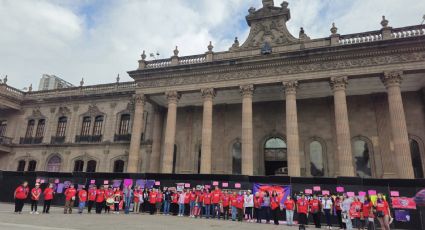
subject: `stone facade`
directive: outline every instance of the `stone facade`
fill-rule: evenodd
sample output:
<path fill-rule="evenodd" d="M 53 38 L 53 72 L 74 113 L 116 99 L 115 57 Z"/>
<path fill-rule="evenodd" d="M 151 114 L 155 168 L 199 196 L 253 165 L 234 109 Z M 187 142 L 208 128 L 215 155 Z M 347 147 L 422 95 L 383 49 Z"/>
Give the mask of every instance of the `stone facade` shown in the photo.
<path fill-rule="evenodd" d="M 298 39 L 291 35 L 286 28 L 290 13 L 287 1 L 275 8 L 270 0 L 264 1 L 261 9 L 250 8 L 247 20 L 252 32 L 241 46 L 237 38 L 229 51 L 215 53 L 211 42 L 205 54 L 180 57 L 177 46 L 171 58 L 148 61 L 143 51 L 137 70 L 127 72 L 135 81 L 92 86 L 84 86 L 55 90 L 22 92 L 8 85 L 5 79 L 0 85 L 0 122 L 7 123 L 0 136 L 0 170 L 70 171 L 180 173 L 310 176 L 354 176 L 384 178 L 404 178 L 423 177 L 425 158 L 424 144 L 425 136 L 425 67 L 425 26 L 390 28 L 387 20 L 381 21 L 381 30 L 341 36 L 333 23 L 330 37 L 311 40 L 302 29 Z"/>

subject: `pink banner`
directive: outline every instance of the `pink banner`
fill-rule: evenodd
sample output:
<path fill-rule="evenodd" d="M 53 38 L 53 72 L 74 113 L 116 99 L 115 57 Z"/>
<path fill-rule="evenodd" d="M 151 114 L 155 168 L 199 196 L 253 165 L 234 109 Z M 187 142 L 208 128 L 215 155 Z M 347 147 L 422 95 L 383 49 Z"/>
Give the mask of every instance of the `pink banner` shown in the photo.
<path fill-rule="evenodd" d="M 308 194 L 309 195 L 313 193 L 312 189 L 305 189 L 305 194 Z"/>
<path fill-rule="evenodd" d="M 315 191 L 321 191 L 321 187 L 319 186 L 314 186 L 313 189 Z"/>
<path fill-rule="evenodd" d="M 155 184 L 156 186 L 160 186 L 161 182 L 160 184 L 160 181 L 155 181 Z"/>
<path fill-rule="evenodd" d="M 344 191 L 344 187 L 336 187 L 336 191 L 340 193 L 343 193 Z"/>
<path fill-rule="evenodd" d="M 214 181 L 213 184 L 213 186 L 218 186 L 219 184 L 219 182 L 218 181 Z"/>
<path fill-rule="evenodd" d="M 90 180 L 90 184 L 95 184 L 95 180 Z"/>
<path fill-rule="evenodd" d="M 390 196 L 393 197 L 399 197 L 399 191 L 390 191 Z"/>
<path fill-rule="evenodd" d="M 358 192 L 359 196 L 364 197 L 366 196 L 366 192 L 362 191 L 360 191 Z"/>
<path fill-rule="evenodd" d="M 239 183 L 235 183 L 235 188 L 241 188 L 241 184 Z"/>
<path fill-rule="evenodd" d="M 227 188 L 228 187 L 228 183 L 227 182 L 223 182 L 222 185 L 222 187 Z"/>
<path fill-rule="evenodd" d="M 347 196 L 350 197 L 354 197 L 355 195 L 355 193 L 353 192 L 347 192 Z"/>
<path fill-rule="evenodd" d="M 190 188 L 190 183 L 185 183 L 184 187 L 186 188 Z"/>
<path fill-rule="evenodd" d="M 109 181 L 108 180 L 104 180 L 104 185 L 108 185 L 109 183 Z"/>
<path fill-rule="evenodd" d="M 368 194 L 371 195 L 376 195 L 377 194 L 376 190 L 368 190 Z"/>

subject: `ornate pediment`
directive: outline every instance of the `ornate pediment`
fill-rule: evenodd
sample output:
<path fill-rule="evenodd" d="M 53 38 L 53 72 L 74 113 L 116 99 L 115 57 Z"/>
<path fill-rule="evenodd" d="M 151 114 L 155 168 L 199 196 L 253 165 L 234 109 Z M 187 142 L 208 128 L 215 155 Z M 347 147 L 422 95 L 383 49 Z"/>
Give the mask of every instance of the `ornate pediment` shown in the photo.
<path fill-rule="evenodd" d="M 97 106 L 96 104 L 91 104 L 93 105 L 89 105 L 87 112 L 86 112 L 82 115 L 86 116 L 95 117 L 93 116 L 103 115 L 104 113 L 100 111 L 100 110 Z"/>
<path fill-rule="evenodd" d="M 290 34 L 286 27 L 286 23 L 290 18 L 290 11 L 288 7 L 288 4 L 285 0 L 281 5 L 281 7 L 275 7 L 272 0 L 263 0 L 263 8 L 257 10 L 251 7 L 249 10 L 249 14 L 246 18 L 248 25 L 251 27 L 249 35 L 246 41 L 239 47 L 232 46 L 231 50 L 253 49 L 258 48 L 266 51 L 266 54 L 270 53 L 273 47 L 297 43 L 300 41 Z"/>

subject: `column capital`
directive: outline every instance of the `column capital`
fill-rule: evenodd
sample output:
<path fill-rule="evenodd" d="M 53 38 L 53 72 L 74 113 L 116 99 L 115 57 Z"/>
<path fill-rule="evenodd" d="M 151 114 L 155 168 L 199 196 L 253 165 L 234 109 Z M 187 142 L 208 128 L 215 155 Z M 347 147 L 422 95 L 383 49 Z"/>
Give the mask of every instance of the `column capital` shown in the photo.
<path fill-rule="evenodd" d="M 206 100 L 211 100 L 216 96 L 216 92 L 215 92 L 214 88 L 205 88 L 201 89 L 201 94 L 203 99 Z"/>
<path fill-rule="evenodd" d="M 135 105 L 143 105 L 145 104 L 146 98 L 144 94 L 142 93 L 138 93 L 134 95 L 133 96 L 133 100 Z"/>
<path fill-rule="evenodd" d="M 382 76 L 381 79 L 386 88 L 394 86 L 400 86 L 401 83 L 403 78 L 403 71 L 399 70 L 395 70 L 393 71 L 385 71 Z"/>
<path fill-rule="evenodd" d="M 179 92 L 175 91 L 167 91 L 165 94 L 167 98 L 169 104 L 170 103 L 177 103 L 181 97 L 181 94 Z"/>
<path fill-rule="evenodd" d="M 252 97 L 252 96 L 254 92 L 254 85 L 250 84 L 246 85 L 241 85 L 240 87 L 240 91 L 243 97 Z"/>
<path fill-rule="evenodd" d="M 330 80 L 330 86 L 333 91 L 341 90 L 345 90 L 348 84 L 348 77 L 346 76 L 342 76 L 338 77 L 331 77 Z"/>
<path fill-rule="evenodd" d="M 298 81 L 285 81 L 283 82 L 282 82 L 285 94 L 296 94 L 296 91 L 298 87 Z"/>

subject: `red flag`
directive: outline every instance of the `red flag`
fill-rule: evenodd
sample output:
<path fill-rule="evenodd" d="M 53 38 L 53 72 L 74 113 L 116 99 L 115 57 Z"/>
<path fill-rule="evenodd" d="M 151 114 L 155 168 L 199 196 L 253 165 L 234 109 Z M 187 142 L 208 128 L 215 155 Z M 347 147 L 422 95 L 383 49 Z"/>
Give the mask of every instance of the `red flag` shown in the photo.
<path fill-rule="evenodd" d="M 416 204 L 413 198 L 401 197 L 393 197 L 392 200 L 392 207 L 395 209 L 416 209 Z"/>

